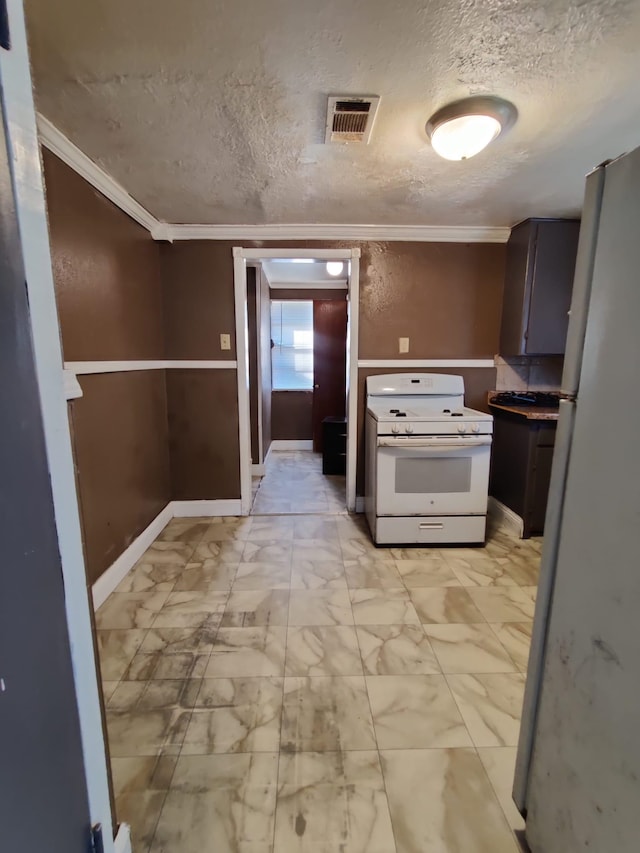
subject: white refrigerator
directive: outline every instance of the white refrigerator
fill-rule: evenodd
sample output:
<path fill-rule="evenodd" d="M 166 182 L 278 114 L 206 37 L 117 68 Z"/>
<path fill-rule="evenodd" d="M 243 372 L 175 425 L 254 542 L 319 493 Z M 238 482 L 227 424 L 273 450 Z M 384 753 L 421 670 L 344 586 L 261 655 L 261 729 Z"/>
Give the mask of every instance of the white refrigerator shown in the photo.
<path fill-rule="evenodd" d="M 541 571 L 513 794 L 526 822 L 526 837 L 533 853 L 638 853 L 640 842 L 640 148 L 598 168 L 587 177 L 562 388 L 568 399 L 561 403 L 546 522 Z"/>

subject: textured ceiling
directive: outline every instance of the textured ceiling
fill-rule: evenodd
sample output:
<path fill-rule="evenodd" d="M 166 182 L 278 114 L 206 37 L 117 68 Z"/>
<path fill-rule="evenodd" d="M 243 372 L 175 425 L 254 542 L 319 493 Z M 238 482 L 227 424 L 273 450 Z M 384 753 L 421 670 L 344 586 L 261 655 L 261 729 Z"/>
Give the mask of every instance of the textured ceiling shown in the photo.
<path fill-rule="evenodd" d="M 274 260 L 262 262 L 263 270 L 271 287 L 311 287 L 318 286 L 323 287 L 327 285 L 347 287 L 347 275 L 348 271 L 346 262 L 343 262 L 343 274 L 332 276 L 327 270 L 327 262 L 323 260 L 309 263 L 293 263 L 289 261 Z"/>
<path fill-rule="evenodd" d="M 585 173 L 598 163 L 640 144 L 640 4 L 635 0 L 321 0 L 90 0 L 26 0 L 38 109 L 159 219 L 181 224 L 342 223 L 429 225 L 509 225 L 529 215 L 568 215 L 579 211 Z M 423 124 L 439 106 L 472 93 L 493 93 L 514 101 L 521 115 L 513 131 L 472 160 L 456 164 L 439 159 L 427 142 Z M 382 99 L 370 146 L 323 145 L 328 94 L 378 94 Z"/>

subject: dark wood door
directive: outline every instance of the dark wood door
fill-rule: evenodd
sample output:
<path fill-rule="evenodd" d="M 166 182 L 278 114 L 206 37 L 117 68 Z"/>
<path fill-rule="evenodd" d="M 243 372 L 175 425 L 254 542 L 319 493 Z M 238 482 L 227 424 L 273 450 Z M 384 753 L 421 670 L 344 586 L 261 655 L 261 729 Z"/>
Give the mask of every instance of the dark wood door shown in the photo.
<path fill-rule="evenodd" d="M 90 822 L 80 732 L 66 618 L 64 590 L 32 347 L 29 308 L 4 131 L 4 120 L 0 108 L 0 436 L 0 539 L 3 548 L 0 563 L 0 849 L 9 853 L 30 853 L 39 848 L 54 853 L 86 853 L 89 847 Z"/>
<path fill-rule="evenodd" d="M 253 464 L 261 464 L 259 441 L 259 399 L 260 385 L 258 377 L 259 365 L 259 332 L 258 325 L 259 319 L 257 295 L 256 267 L 246 267 L 247 281 L 248 359 L 249 376 L 251 456 Z"/>
<path fill-rule="evenodd" d="M 313 447 L 315 452 L 322 452 L 322 420 L 327 417 L 341 417 L 345 416 L 346 379 L 347 300 L 316 300 L 314 304 L 313 317 L 314 335 Z"/>

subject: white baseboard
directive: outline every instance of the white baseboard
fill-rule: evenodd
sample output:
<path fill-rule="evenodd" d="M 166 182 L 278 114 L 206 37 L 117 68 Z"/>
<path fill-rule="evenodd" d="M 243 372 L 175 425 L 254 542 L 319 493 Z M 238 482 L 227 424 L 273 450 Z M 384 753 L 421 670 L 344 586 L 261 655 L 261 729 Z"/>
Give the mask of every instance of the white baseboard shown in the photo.
<path fill-rule="evenodd" d="M 171 501 L 100 577 L 92 586 L 92 595 L 94 607 L 96 610 L 116 588 L 172 518 L 235 516 L 241 516 L 241 500 L 197 500 L 193 501 Z"/>
<path fill-rule="evenodd" d="M 364 513 L 365 509 L 365 500 L 364 496 L 357 496 L 356 498 L 355 513 Z"/>
<path fill-rule="evenodd" d="M 259 476 L 261 477 L 265 475 L 266 471 L 265 464 L 252 464 L 251 469 L 252 476 Z"/>
<path fill-rule="evenodd" d="M 239 516 L 242 514 L 241 509 L 241 500 L 230 499 L 228 500 L 203 500 L 181 501 L 173 501 L 171 505 L 173 517 L 183 518 L 184 517 L 198 517 Z"/>
<path fill-rule="evenodd" d="M 269 451 L 293 451 L 297 450 L 302 451 L 309 451 L 313 450 L 313 440 L 272 440 Z"/>
<path fill-rule="evenodd" d="M 92 586 L 92 593 L 94 608 L 97 609 L 115 589 L 142 555 L 158 536 L 173 516 L 171 503 L 169 503 L 148 526 L 128 547 L 100 577 Z"/>
<path fill-rule="evenodd" d="M 501 502 L 490 495 L 488 501 L 488 513 L 498 519 L 500 524 L 514 532 L 519 538 L 523 538 L 524 528 L 524 521 L 520 516 Z"/>
<path fill-rule="evenodd" d="M 125 823 L 121 823 L 118 828 L 118 832 L 114 841 L 114 853 L 132 853 L 132 848 L 129 825 Z"/>

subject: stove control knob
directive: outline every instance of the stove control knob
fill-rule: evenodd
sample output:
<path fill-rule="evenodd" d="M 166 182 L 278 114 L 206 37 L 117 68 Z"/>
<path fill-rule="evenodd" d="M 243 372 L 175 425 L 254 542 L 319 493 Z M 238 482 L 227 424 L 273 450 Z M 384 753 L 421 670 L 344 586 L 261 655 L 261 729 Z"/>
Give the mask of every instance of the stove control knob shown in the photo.
<path fill-rule="evenodd" d="M 408 424 L 408 425 L 405 426 L 405 432 L 408 434 L 413 434 L 413 430 L 414 431 L 412 426 Z"/>
<path fill-rule="evenodd" d="M 480 428 L 479 424 L 475 423 L 473 423 L 471 428 L 473 433 L 475 433 L 475 434 L 479 433 Z"/>
<path fill-rule="evenodd" d="M 458 426 L 457 430 L 460 435 L 462 435 L 466 434 L 467 429 L 465 425 L 462 425 Z"/>
<path fill-rule="evenodd" d="M 395 436 L 396 435 L 398 434 L 400 430 L 398 425 L 394 424 L 393 426 L 392 424 L 392 432 Z"/>

